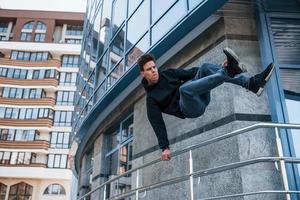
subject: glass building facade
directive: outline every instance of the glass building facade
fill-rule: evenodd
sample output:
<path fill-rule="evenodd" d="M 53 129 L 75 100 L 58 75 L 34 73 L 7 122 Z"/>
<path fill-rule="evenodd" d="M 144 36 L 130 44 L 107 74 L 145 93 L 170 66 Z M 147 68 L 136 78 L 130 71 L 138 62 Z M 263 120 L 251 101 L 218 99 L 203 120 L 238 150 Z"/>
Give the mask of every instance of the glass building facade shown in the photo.
<path fill-rule="evenodd" d="M 266 101 L 261 100 L 256 103 L 262 106 L 253 111 L 244 110 L 246 104 L 233 102 L 235 109 L 233 115 L 245 115 L 244 119 L 236 117 L 235 121 L 259 122 L 263 121 L 285 123 L 300 123 L 300 94 L 300 62 L 299 58 L 300 48 L 300 3 L 296 0 L 279 1 L 261 0 L 254 1 L 246 0 L 216 1 L 194 0 L 89 0 L 86 12 L 82 45 L 79 73 L 76 80 L 77 90 L 75 94 L 75 107 L 73 129 L 76 135 L 74 141 L 78 143 L 78 148 L 75 160 L 75 166 L 79 176 L 78 196 L 83 195 L 104 182 L 124 173 L 134 167 L 134 161 L 147 156 L 158 149 L 155 143 L 142 149 L 139 143 L 144 142 L 140 135 L 152 133 L 151 127 L 143 119 L 145 110 L 142 93 L 139 86 L 139 71 L 136 61 L 143 54 L 149 52 L 155 55 L 158 60 L 159 67 L 168 68 L 174 63 L 182 67 L 192 67 L 202 62 L 200 58 L 206 62 L 219 61 L 220 55 L 218 49 L 231 45 L 236 48 L 253 49 L 250 53 L 246 50 L 242 53 L 251 64 L 266 66 L 271 62 L 275 62 L 276 70 L 266 91 Z M 295 157 L 300 156 L 299 131 L 282 129 L 280 135 L 283 145 L 284 155 Z M 106 198 L 126 192 L 133 188 L 132 175 L 124 177 L 120 182 L 112 182 L 106 193 Z M 299 177 L 299 164 L 288 164 L 287 169 L 289 185 L 291 190 L 299 190 L 300 186 Z M 168 122 L 177 134 L 171 142 L 174 146 L 194 134 L 187 131 L 188 136 L 184 136 L 183 130 L 175 125 L 171 118 Z M 210 127 L 218 128 L 221 119 L 215 123 L 200 119 L 199 123 L 195 125 L 197 131 Z M 210 60 L 206 58 L 207 52 L 213 52 Z M 249 71 L 257 72 L 261 69 L 255 67 Z M 228 110 L 221 108 L 222 112 L 220 116 Z M 232 124 L 225 120 L 223 125 Z M 173 46 L 183 48 L 174 50 Z M 237 157 L 243 157 L 241 152 Z M 292 195 L 296 200 L 298 195 Z M 269 111 L 262 114 L 264 109 Z M 208 117 L 211 121 L 216 119 Z M 94 199 L 92 194 L 89 198 Z"/>
<path fill-rule="evenodd" d="M 131 1 L 123 0 L 108 1 L 102 0 L 89 0 L 88 4 L 84 29 L 84 34 L 83 39 L 81 67 L 77 83 L 79 93 L 76 94 L 75 132 L 79 128 L 85 117 L 96 103 L 102 100 L 105 95 L 134 67 L 139 56 L 153 48 L 161 41 L 182 21 L 192 14 L 194 9 L 207 2 L 202 0 L 167 0 L 163 1 L 153 0 L 135 0 Z M 216 8 L 224 1 L 215 4 Z"/>

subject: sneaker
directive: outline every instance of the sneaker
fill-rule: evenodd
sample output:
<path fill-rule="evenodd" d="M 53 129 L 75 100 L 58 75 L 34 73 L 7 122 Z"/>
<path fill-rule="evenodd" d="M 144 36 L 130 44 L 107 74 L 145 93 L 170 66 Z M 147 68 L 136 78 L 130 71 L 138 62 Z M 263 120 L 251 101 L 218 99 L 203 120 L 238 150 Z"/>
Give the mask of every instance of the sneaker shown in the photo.
<path fill-rule="evenodd" d="M 225 69 L 229 77 L 233 78 L 236 75 L 247 71 L 244 65 L 240 63 L 239 57 L 237 55 L 233 50 L 227 47 L 223 49 L 224 54 L 226 55 L 228 64 Z"/>
<path fill-rule="evenodd" d="M 249 83 L 249 90 L 256 94 L 258 95 L 256 96 L 260 96 L 264 90 L 264 88 L 266 84 L 270 78 L 275 68 L 275 65 L 272 63 L 270 63 L 266 69 L 262 72 L 250 78 Z"/>

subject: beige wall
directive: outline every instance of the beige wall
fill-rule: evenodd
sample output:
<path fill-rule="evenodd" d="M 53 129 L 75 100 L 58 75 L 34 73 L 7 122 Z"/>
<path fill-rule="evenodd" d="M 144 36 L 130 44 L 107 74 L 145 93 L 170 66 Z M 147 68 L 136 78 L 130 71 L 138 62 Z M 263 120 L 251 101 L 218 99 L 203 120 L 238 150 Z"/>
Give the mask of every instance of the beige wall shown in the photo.
<path fill-rule="evenodd" d="M 7 198 L 9 193 L 8 188 L 13 185 L 22 182 L 24 182 L 34 187 L 33 188 L 32 200 L 68 200 L 72 197 L 70 197 L 71 189 L 71 181 L 67 180 L 68 181 L 56 180 L 42 180 L 24 179 L 12 179 L 0 178 L 0 182 L 6 185 L 7 185 Z M 66 195 L 43 195 L 43 193 L 48 186 L 52 184 L 59 184 L 63 186 L 66 192 Z"/>

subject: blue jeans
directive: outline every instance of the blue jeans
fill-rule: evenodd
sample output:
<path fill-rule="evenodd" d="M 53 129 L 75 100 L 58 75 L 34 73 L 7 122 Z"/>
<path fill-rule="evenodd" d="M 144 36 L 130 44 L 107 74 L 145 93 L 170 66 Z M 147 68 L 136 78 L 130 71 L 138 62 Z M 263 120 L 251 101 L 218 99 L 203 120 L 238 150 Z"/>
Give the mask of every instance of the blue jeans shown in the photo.
<path fill-rule="evenodd" d="M 243 74 L 236 75 L 234 78 L 230 78 L 222 67 L 218 65 L 210 64 L 205 63 L 201 66 L 198 71 L 195 77 L 191 80 L 187 82 L 180 86 L 179 90 L 180 94 L 180 106 L 181 110 L 185 116 L 185 117 L 190 118 L 195 118 L 201 116 L 204 112 L 210 101 L 211 96 L 210 93 L 211 90 L 225 82 L 229 82 L 238 85 L 248 89 L 248 85 L 250 77 Z"/>

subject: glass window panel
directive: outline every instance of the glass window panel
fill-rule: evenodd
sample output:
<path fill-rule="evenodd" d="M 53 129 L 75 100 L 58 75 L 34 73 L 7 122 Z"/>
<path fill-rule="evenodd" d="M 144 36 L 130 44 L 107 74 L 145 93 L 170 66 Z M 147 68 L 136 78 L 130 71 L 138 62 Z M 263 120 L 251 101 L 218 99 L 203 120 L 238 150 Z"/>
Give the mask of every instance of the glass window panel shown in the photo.
<path fill-rule="evenodd" d="M 192 10 L 193 9 L 198 5 L 203 2 L 205 1 L 203 0 L 189 0 L 189 10 Z"/>
<path fill-rule="evenodd" d="M 129 5 L 128 6 L 128 12 L 130 16 L 132 13 L 136 8 L 142 0 L 132 0 L 128 1 Z"/>
<path fill-rule="evenodd" d="M 125 19 L 127 5 L 126 4 L 127 1 L 121 0 L 115 0 L 113 4 L 113 17 L 112 21 L 113 33 L 113 35 L 116 31 L 121 25 Z"/>
<path fill-rule="evenodd" d="M 118 79 L 123 75 L 124 71 L 124 61 L 122 61 L 122 63 L 121 61 L 110 74 L 108 78 L 107 87 L 108 88 L 115 84 Z"/>
<path fill-rule="evenodd" d="M 150 22 L 149 5 L 149 0 L 147 0 L 142 3 L 142 4 L 138 9 L 134 15 L 130 18 L 128 22 L 127 35 L 126 48 L 127 50 L 138 41 L 147 30 L 148 30 Z"/>
<path fill-rule="evenodd" d="M 16 95 L 16 90 L 17 92 L 16 88 L 10 88 L 10 92 L 9 97 L 14 98 Z"/>
<path fill-rule="evenodd" d="M 18 108 L 13 108 L 12 115 L 12 119 L 17 119 L 18 118 L 19 110 Z"/>
<path fill-rule="evenodd" d="M 13 77 L 14 69 L 13 68 L 9 68 L 8 71 L 7 76 L 8 78 L 12 78 Z"/>
<path fill-rule="evenodd" d="M 17 152 L 12 152 L 11 155 L 10 160 L 10 164 L 13 164 L 11 165 L 17 164 L 18 154 Z"/>
<path fill-rule="evenodd" d="M 67 164 L 67 155 L 61 155 L 61 159 L 60 168 L 66 168 Z"/>
<path fill-rule="evenodd" d="M 28 119 L 31 119 L 31 117 L 33 109 L 27 109 L 26 112 L 26 117 L 24 118 Z"/>
<path fill-rule="evenodd" d="M 29 22 L 25 24 L 24 23 L 23 29 L 33 29 L 34 22 L 32 21 L 30 22 Z"/>
<path fill-rule="evenodd" d="M 165 13 L 176 0 L 162 0 L 164 1 L 158 0 L 152 0 L 152 24 L 156 22 L 159 17 Z"/>
<path fill-rule="evenodd" d="M 29 93 L 30 89 L 24 89 L 23 98 L 29 98 Z"/>
<path fill-rule="evenodd" d="M 53 167 L 58 168 L 60 167 L 60 155 L 55 155 L 54 159 L 54 163 Z"/>
<path fill-rule="evenodd" d="M 184 0 L 180 0 L 173 6 L 171 10 L 169 10 L 165 16 L 159 20 L 157 24 L 152 28 L 152 44 L 154 44 L 166 34 L 185 14 L 186 12 L 186 4 Z"/>
<path fill-rule="evenodd" d="M 4 88 L 3 93 L 3 97 L 7 97 L 5 98 L 9 97 L 10 88 Z"/>
<path fill-rule="evenodd" d="M 52 168 L 54 165 L 54 155 L 53 154 L 49 154 L 48 157 L 48 167 Z"/>
<path fill-rule="evenodd" d="M 119 160 L 118 156 L 119 152 L 117 151 L 116 151 L 107 157 L 106 158 L 106 162 L 108 166 L 109 172 L 109 179 L 113 177 L 110 176 L 114 175 L 118 175 L 118 170 L 119 172 L 118 165 L 118 158 Z"/>
<path fill-rule="evenodd" d="M 12 51 L 11 55 L 11 59 L 16 60 L 17 58 L 18 52 L 16 51 Z"/>
<path fill-rule="evenodd" d="M 27 71 L 28 70 L 23 70 L 22 68 L 20 76 L 21 79 L 26 79 Z"/>
<path fill-rule="evenodd" d="M 25 117 L 26 109 L 20 109 L 19 118 L 20 119 L 25 119 Z"/>
<path fill-rule="evenodd" d="M 125 71 L 127 71 L 138 59 L 138 58 L 148 50 L 150 45 L 150 40 L 148 32 L 136 45 L 137 46 L 133 47 L 127 55 L 126 58 L 126 66 Z"/>
<path fill-rule="evenodd" d="M 11 118 L 12 110 L 12 108 L 6 108 L 5 113 L 5 118 Z"/>
<path fill-rule="evenodd" d="M 4 118 L 5 112 L 5 108 L 4 107 L 0 107 L 0 118 Z"/>
<path fill-rule="evenodd" d="M 25 60 L 29 60 L 30 58 L 30 52 L 24 52 L 24 58 L 23 59 Z"/>
<path fill-rule="evenodd" d="M 124 42 L 125 28 L 123 28 L 117 35 L 113 41 L 111 46 L 110 49 L 110 55 L 111 63 L 116 63 L 120 60 L 122 59 L 124 52 Z M 112 68 L 113 66 L 111 65 L 110 67 Z"/>

